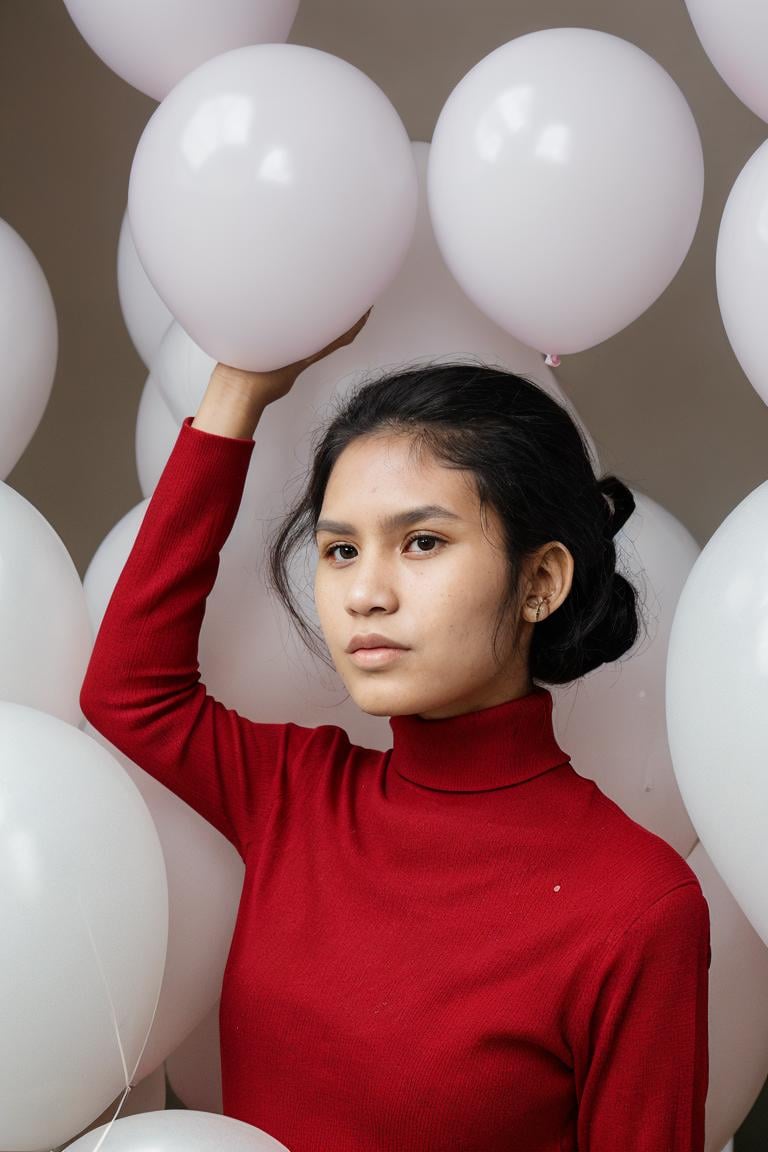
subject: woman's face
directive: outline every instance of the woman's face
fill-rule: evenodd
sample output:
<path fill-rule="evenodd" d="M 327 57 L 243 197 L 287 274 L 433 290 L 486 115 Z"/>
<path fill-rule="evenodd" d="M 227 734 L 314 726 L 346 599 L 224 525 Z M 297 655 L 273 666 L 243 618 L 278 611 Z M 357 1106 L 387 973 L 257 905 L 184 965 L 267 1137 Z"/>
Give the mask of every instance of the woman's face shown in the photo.
<path fill-rule="evenodd" d="M 426 452 L 412 453 L 412 440 L 406 436 L 380 435 L 356 439 L 341 453 L 329 477 L 317 530 L 318 559 L 315 583 L 316 610 L 332 659 L 352 698 L 364 712 L 376 715 L 419 714 L 428 719 L 443 718 L 501 703 L 532 690 L 525 653 L 513 651 L 514 621 L 500 630 L 496 648 L 501 665 L 495 660 L 492 645 L 498 610 L 507 588 L 508 570 L 497 513 L 487 507 L 482 520 L 472 474 L 445 467 Z M 354 636 L 377 633 L 404 646 L 398 653 L 372 653 L 366 662 L 345 650 Z M 405 519 L 416 508 L 439 505 L 445 512 L 427 511 Z"/>

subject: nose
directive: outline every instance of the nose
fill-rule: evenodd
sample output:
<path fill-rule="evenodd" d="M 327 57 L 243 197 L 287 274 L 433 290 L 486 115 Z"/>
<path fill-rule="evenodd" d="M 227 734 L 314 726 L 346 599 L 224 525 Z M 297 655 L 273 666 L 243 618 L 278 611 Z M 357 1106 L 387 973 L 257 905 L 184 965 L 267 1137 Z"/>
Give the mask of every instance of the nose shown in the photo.
<path fill-rule="evenodd" d="M 379 610 L 391 613 L 397 609 L 399 601 L 391 568 L 378 551 L 369 547 L 365 553 L 359 552 L 349 571 L 349 579 L 345 586 L 344 599 L 345 610 L 352 615 L 366 615 L 375 610 Z"/>

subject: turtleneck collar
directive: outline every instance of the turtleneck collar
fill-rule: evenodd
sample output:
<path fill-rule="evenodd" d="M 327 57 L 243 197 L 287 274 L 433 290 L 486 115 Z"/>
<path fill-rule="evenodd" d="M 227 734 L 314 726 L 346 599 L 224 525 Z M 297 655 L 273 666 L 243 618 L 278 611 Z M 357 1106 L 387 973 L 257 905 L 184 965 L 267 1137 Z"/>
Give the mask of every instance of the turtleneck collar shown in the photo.
<path fill-rule="evenodd" d="M 547 689 L 537 685 L 529 694 L 494 706 L 444 719 L 427 720 L 417 714 L 392 716 L 389 721 L 393 736 L 390 766 L 407 780 L 434 789 L 446 791 L 484 791 L 520 783 L 568 761 L 569 757 L 556 742 L 552 722 L 552 695 Z"/>

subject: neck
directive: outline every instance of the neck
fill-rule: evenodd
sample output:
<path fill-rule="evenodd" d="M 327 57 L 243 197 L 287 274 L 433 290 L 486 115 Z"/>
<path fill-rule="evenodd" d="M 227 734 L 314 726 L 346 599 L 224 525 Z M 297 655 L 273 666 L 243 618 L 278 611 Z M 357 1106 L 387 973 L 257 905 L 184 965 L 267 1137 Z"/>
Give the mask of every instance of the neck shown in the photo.
<path fill-rule="evenodd" d="M 519 675 L 501 685 L 492 686 L 490 690 L 486 687 L 473 696 L 464 698 L 458 703 L 454 701 L 418 714 L 422 720 L 444 720 L 493 707 L 524 697 L 534 692 L 535 686 L 527 670 L 523 669 Z"/>
<path fill-rule="evenodd" d="M 393 734 L 393 746 L 390 756 L 390 766 L 402 777 L 416 784 L 443 791 L 481 791 L 518 784 L 553 768 L 568 762 L 568 756 L 557 744 L 552 724 L 552 697 L 547 689 L 535 685 L 532 692 L 486 707 L 442 718 L 430 719 L 417 714 L 392 716 L 389 721 Z"/>

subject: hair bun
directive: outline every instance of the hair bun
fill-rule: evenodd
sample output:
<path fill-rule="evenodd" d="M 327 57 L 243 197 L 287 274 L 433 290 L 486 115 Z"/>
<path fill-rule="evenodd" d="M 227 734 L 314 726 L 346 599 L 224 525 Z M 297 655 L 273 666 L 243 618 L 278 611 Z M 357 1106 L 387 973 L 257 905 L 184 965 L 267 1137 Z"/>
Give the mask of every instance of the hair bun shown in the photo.
<path fill-rule="evenodd" d="M 604 497 L 605 513 L 604 533 L 607 538 L 612 538 L 626 522 L 635 510 L 636 503 L 630 488 L 615 476 L 609 475 L 600 479 L 597 486 Z"/>

